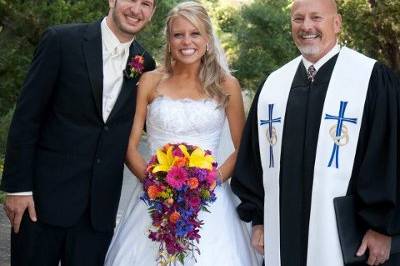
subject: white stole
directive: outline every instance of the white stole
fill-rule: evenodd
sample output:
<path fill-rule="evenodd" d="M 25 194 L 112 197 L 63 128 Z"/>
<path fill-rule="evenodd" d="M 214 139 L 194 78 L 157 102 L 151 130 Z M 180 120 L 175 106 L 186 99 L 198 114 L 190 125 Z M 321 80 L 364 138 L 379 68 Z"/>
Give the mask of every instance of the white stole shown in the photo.
<path fill-rule="evenodd" d="M 324 104 L 319 133 L 314 171 L 309 231 L 307 266 L 342 266 L 343 262 L 337 232 L 333 203 L 333 198 L 346 194 L 353 166 L 369 81 L 375 61 L 344 46 L 340 52 L 332 74 Z M 258 130 L 261 161 L 263 170 L 263 182 L 265 194 L 264 202 L 265 266 L 281 266 L 280 253 L 279 177 L 282 139 L 287 101 L 295 74 L 301 61 L 300 56 L 271 74 L 266 81 L 260 94 L 258 102 Z M 345 109 L 343 127 L 338 126 L 339 106 Z M 339 145 L 334 145 L 334 137 Z"/>

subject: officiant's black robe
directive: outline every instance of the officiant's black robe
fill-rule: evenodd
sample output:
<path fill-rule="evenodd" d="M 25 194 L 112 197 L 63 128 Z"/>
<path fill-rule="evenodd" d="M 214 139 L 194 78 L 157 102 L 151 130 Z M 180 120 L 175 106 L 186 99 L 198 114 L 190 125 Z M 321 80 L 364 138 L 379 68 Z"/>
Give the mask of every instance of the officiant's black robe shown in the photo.
<path fill-rule="evenodd" d="M 347 194 L 355 194 L 357 201 L 358 215 L 360 219 L 360 226 L 373 229 L 379 232 L 391 235 L 400 233 L 400 187 L 399 176 L 400 154 L 399 150 L 400 136 L 399 122 L 400 118 L 400 108 L 399 99 L 400 83 L 398 78 L 383 65 L 376 62 L 370 79 L 353 170 Z M 311 203 L 314 167 L 320 123 L 325 98 L 331 75 L 338 56 L 336 55 L 321 67 L 312 83 L 308 80 L 304 64 L 300 63 L 292 84 L 287 104 L 283 134 L 280 173 L 280 208 L 281 266 L 306 266 L 307 257 L 308 229 Z M 238 195 L 242 201 L 238 208 L 238 213 L 243 221 L 252 221 L 253 225 L 263 224 L 263 210 L 264 201 L 263 174 L 259 153 L 257 108 L 258 98 L 263 84 L 261 84 L 252 105 L 243 135 L 231 184 L 234 193 Z M 400 256 L 392 256 L 388 265 L 400 265 Z M 268 231 L 264 235 L 268 238 Z"/>

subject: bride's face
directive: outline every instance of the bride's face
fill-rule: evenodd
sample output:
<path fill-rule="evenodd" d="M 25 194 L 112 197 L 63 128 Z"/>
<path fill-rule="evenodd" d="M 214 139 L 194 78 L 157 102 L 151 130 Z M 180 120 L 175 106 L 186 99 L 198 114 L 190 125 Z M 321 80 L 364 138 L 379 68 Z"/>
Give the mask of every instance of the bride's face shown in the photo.
<path fill-rule="evenodd" d="M 207 48 L 207 37 L 187 19 L 182 17 L 178 17 L 171 21 L 170 28 L 170 40 L 171 55 L 174 60 L 181 63 L 185 64 L 189 64 L 200 63 L 201 59 L 206 52 Z"/>

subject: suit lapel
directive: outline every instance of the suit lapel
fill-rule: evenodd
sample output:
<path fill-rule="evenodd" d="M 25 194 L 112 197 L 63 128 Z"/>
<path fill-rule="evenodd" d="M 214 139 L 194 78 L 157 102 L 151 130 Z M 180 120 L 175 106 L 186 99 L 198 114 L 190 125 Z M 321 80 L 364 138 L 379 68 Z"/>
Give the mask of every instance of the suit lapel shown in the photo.
<path fill-rule="evenodd" d="M 99 115 L 102 119 L 102 105 L 103 83 L 103 70 L 102 47 L 102 43 L 100 21 L 88 25 L 83 44 L 83 49 L 86 61 L 89 77 L 91 84 L 93 94 L 95 103 Z"/>
<path fill-rule="evenodd" d="M 132 93 L 132 90 L 136 90 L 138 81 L 139 81 L 139 77 L 132 78 L 128 78 L 125 74 L 123 78 L 123 82 L 120 93 L 113 108 L 107 121 L 111 120 L 118 112 L 124 105 L 124 104 L 129 97 Z M 136 46 L 136 42 L 134 41 L 131 46 L 130 49 L 130 53 L 128 57 L 128 61 L 134 56 L 139 54 L 139 50 Z"/>

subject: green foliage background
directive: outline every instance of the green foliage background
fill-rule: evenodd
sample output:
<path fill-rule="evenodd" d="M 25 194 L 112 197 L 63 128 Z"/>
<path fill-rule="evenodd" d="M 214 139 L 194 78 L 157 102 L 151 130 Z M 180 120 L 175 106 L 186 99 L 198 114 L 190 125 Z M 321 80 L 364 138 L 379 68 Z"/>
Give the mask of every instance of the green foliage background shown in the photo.
<path fill-rule="evenodd" d="M 290 33 L 290 0 L 254 0 L 242 1 L 244 5 L 239 5 L 237 0 L 203 0 L 212 18 L 218 34 L 225 49 L 235 75 L 240 81 L 244 89 L 255 90 L 260 82 L 271 72 L 298 54 L 297 50 L 293 44 Z M 42 33 L 46 27 L 56 24 L 90 22 L 100 19 L 106 15 L 108 10 L 108 0 L 0 0 L 0 160 L 4 155 L 6 137 L 13 109 L 36 46 Z M 379 1 L 375 0 L 338 0 L 338 5 L 343 17 L 343 30 L 341 36 L 341 42 L 366 54 L 378 59 L 400 74 L 400 0 Z M 177 3 L 183 0 L 157 0 L 157 10 L 150 26 L 138 36 L 139 41 L 153 54 L 158 62 L 162 61 L 163 33 L 166 13 Z"/>
<path fill-rule="evenodd" d="M 243 88 L 255 90 L 262 79 L 283 64 L 287 62 L 297 54 L 297 50 L 293 44 L 290 31 L 290 14 L 289 1 L 285 0 L 254 0 L 251 4 L 242 6 L 238 11 L 231 7 L 223 8 L 214 8 L 212 14 L 220 28 L 223 36 L 222 39 L 227 49 L 229 58 L 235 75 L 241 82 Z"/>
<path fill-rule="evenodd" d="M 342 15 L 343 21 L 343 29 L 341 39 L 346 45 L 364 53 L 383 62 L 399 74 L 400 74 L 400 0 L 387 0 L 383 1 L 373 0 L 339 0 L 339 10 Z"/>

